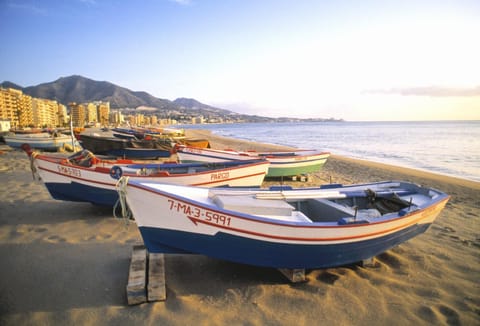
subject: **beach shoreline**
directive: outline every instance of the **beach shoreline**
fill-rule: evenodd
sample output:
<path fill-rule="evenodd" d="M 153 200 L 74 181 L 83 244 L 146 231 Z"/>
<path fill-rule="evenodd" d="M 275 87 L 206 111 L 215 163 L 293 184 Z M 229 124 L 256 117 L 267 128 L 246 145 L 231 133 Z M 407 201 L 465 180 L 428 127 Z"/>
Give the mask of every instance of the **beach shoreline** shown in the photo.
<path fill-rule="evenodd" d="M 433 180 L 439 182 L 445 182 L 474 189 L 480 190 L 480 182 L 470 180 L 441 174 L 412 168 L 399 166 L 344 156 L 331 153 L 329 161 L 341 162 L 347 164 L 359 165 L 373 169 L 380 169 L 394 173 L 395 175 L 410 176 L 424 180 Z M 185 132 L 188 137 L 199 138 L 206 138 L 210 140 L 213 148 L 222 149 L 232 149 L 240 151 L 284 151 L 295 150 L 295 148 L 273 144 L 265 144 L 249 141 L 216 135 L 209 130 L 187 129 Z"/>
<path fill-rule="evenodd" d="M 291 285 L 277 270 L 236 264 L 196 255 L 166 255 L 166 273 L 167 301 L 128 306 L 125 289 L 132 245 L 142 241 L 135 223 L 126 227 L 123 221 L 114 218 L 111 211 L 88 204 L 57 201 L 51 198 L 41 181 L 33 181 L 28 156 L 20 151 L 5 151 L 0 154 L 1 206 L 0 229 L 0 255 L 3 267 L 0 276 L 0 325 L 67 324 L 212 324 L 216 325 L 233 324 L 276 325 L 330 323 L 337 325 L 430 324 L 471 325 L 480 323 L 480 294 L 478 280 L 480 273 L 479 249 L 480 183 L 401 167 L 331 155 L 321 172 L 313 174 L 306 182 L 280 180 L 297 187 L 305 187 L 332 182 L 346 184 L 394 180 L 410 181 L 442 190 L 451 196 L 449 203 L 427 232 L 377 257 L 375 267 L 367 268 L 356 265 L 307 271 L 307 282 Z M 285 146 L 257 143 L 214 135 L 209 131 L 187 129 L 187 136 L 209 139 L 213 148 L 266 151 L 293 149 Z M 264 181 L 264 187 L 280 183 L 277 179 Z"/>

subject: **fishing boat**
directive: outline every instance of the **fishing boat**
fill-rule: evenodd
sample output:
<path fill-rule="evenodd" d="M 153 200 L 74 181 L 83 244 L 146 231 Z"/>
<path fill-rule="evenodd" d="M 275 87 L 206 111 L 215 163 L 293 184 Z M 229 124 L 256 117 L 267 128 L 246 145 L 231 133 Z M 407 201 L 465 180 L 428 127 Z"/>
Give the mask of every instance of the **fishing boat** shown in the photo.
<path fill-rule="evenodd" d="M 156 164 L 138 164 L 131 160 L 102 160 L 86 149 L 67 157 L 62 157 L 38 154 L 27 147 L 24 148 L 31 160 L 32 173 L 37 174 L 44 183 L 53 198 L 58 200 L 88 202 L 99 205 L 114 206 L 118 198 L 115 186 L 120 176 L 128 176 L 133 180 L 156 181 L 168 184 L 175 184 L 208 187 L 260 187 L 268 169 L 269 162 L 265 160 L 257 160 L 207 164 L 203 163 L 189 164 L 168 163 Z"/>
<path fill-rule="evenodd" d="M 239 263 L 276 268 L 299 269 L 325 268 L 353 263 L 371 258 L 426 231 L 447 203 L 449 196 L 437 190 L 405 182 L 392 181 L 345 186 L 331 185 L 315 188 L 290 188 L 281 186 L 269 189 L 247 190 L 211 189 L 173 185 L 130 179 L 121 179 L 119 189 L 122 204 L 127 204 L 138 226 L 146 246 L 150 252 L 165 253 L 188 253 L 199 254 Z"/>
<path fill-rule="evenodd" d="M 270 165 L 267 177 L 272 177 L 293 176 L 317 172 L 321 169 L 330 155 L 330 153 L 313 150 L 303 150 L 275 152 L 245 152 L 229 150 L 222 150 L 207 148 L 200 148 L 182 145 L 176 145 L 174 149 L 180 162 L 220 162 L 238 160 L 245 160 L 262 157 L 270 161 Z"/>
<path fill-rule="evenodd" d="M 152 139 L 147 140 L 129 139 L 123 139 L 115 137 L 101 136 L 97 134 L 82 134 L 81 137 L 82 147 L 96 154 L 102 155 L 106 155 L 128 159 L 151 159 L 166 158 L 170 157 L 172 149 L 172 145 L 170 141 L 166 140 Z"/>
<path fill-rule="evenodd" d="M 117 127 L 111 129 L 113 133 L 113 136 L 118 138 L 125 139 L 143 139 L 144 137 L 144 131 L 141 131 L 130 128 L 125 128 Z"/>
<path fill-rule="evenodd" d="M 113 135 L 116 137 L 126 139 L 139 139 L 150 138 L 154 137 L 164 139 L 180 139 L 185 138 L 184 130 L 167 128 L 157 128 L 135 127 L 129 127 L 127 128 L 117 127 L 112 129 Z"/>
<path fill-rule="evenodd" d="M 184 145 L 197 148 L 210 148 L 210 143 L 208 139 L 200 138 L 196 138 L 186 137 L 183 139 L 176 140 L 176 143 L 182 145 Z"/>
<path fill-rule="evenodd" d="M 51 133 L 45 132 L 39 133 L 23 133 L 21 134 L 11 133 L 4 135 L 4 139 L 5 143 L 11 147 L 16 148 L 20 148 L 24 144 L 28 144 L 30 147 L 47 151 L 56 151 L 62 148 L 68 147 L 71 148 L 72 144 L 72 137 L 70 136 L 55 132 Z M 76 139 L 73 139 L 73 146 L 80 148 L 80 145 Z"/>

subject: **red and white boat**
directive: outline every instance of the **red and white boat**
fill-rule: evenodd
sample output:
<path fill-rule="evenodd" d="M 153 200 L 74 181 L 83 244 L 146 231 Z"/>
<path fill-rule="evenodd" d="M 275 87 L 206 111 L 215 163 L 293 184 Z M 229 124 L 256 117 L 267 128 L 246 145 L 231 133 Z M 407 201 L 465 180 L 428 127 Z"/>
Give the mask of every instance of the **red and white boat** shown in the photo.
<path fill-rule="evenodd" d="M 90 152 L 85 150 L 66 158 L 57 156 L 39 154 L 26 147 L 25 149 L 32 162 L 31 166 L 34 173 L 38 174 L 53 198 L 61 200 L 87 202 L 100 205 L 114 206 L 118 199 L 116 188 L 117 179 L 121 176 L 127 176 L 134 180 L 155 181 L 167 184 L 172 184 L 211 187 L 260 187 L 268 170 L 269 162 L 265 160 L 257 160 L 217 163 L 194 163 L 190 164 L 174 163 L 149 164 L 145 163 L 137 164 L 130 160 L 100 160 Z"/>

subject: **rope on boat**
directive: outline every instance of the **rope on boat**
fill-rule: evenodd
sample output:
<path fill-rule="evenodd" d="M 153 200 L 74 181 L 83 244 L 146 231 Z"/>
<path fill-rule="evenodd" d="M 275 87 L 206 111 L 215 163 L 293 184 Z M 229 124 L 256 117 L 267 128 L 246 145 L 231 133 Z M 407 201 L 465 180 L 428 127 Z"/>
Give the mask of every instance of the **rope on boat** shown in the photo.
<path fill-rule="evenodd" d="M 32 177 L 34 181 L 36 180 L 35 175 L 37 171 L 35 166 L 34 163 L 36 156 L 38 156 L 38 153 L 33 151 L 29 157 L 30 161 L 30 166 L 32 174 Z M 40 181 L 40 176 L 39 179 Z"/>
<path fill-rule="evenodd" d="M 128 206 L 126 201 L 126 197 L 128 181 L 129 177 L 124 176 L 120 178 L 116 184 L 116 189 L 118 193 L 119 197 L 113 208 L 113 214 L 115 218 L 122 218 L 125 222 L 125 226 L 129 226 L 129 220 L 133 218 L 131 211 Z M 120 204 L 121 212 L 121 216 L 119 217 L 116 214 L 117 209 Z"/>

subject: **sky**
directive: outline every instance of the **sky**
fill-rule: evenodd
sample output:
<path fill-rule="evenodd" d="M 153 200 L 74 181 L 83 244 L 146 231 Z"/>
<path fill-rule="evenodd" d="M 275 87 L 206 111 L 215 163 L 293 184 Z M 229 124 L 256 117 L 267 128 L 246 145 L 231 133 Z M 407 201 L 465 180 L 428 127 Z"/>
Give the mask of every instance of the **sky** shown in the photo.
<path fill-rule="evenodd" d="M 145 91 L 156 97 L 172 100 L 181 97 L 193 98 L 203 103 L 241 113 L 275 117 L 340 118 L 351 121 L 402 120 L 480 120 L 480 0 L 349 1 L 337 0 L 139 0 L 0 0 L 0 81 L 9 81 L 25 87 L 54 81 L 61 77 L 80 75 L 94 80 L 107 81 L 134 91 Z"/>

